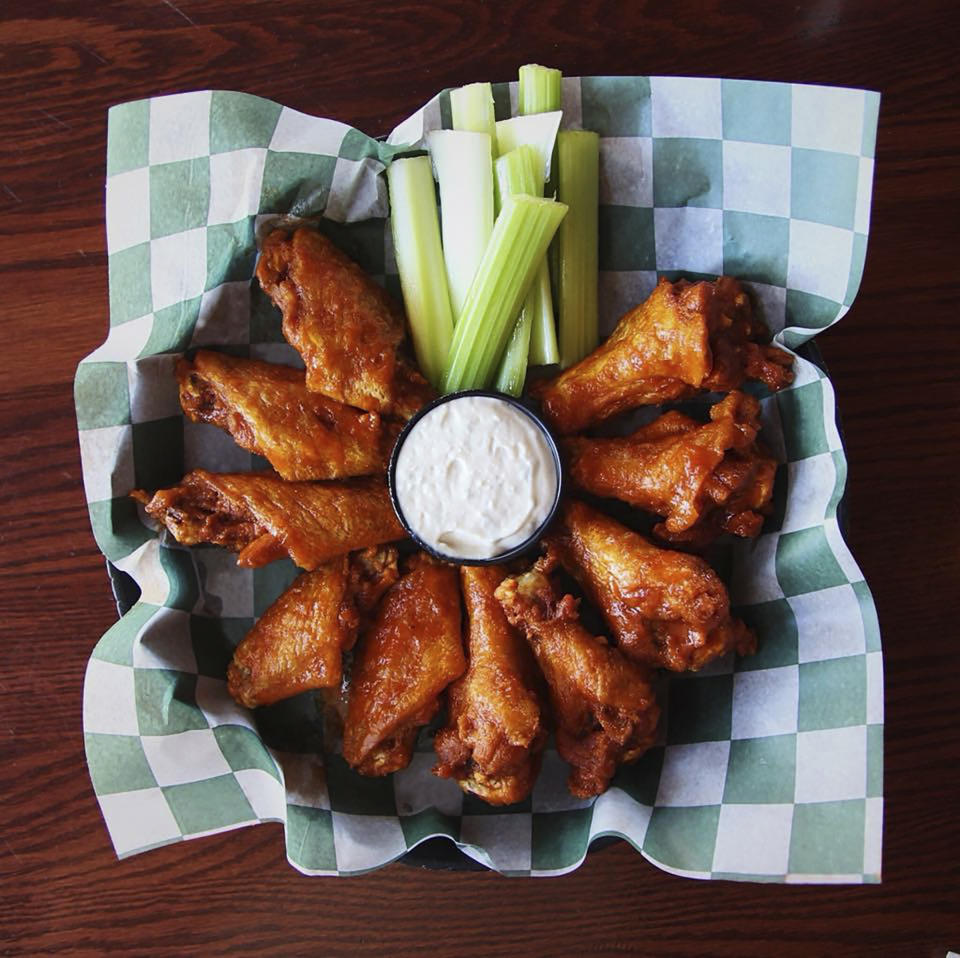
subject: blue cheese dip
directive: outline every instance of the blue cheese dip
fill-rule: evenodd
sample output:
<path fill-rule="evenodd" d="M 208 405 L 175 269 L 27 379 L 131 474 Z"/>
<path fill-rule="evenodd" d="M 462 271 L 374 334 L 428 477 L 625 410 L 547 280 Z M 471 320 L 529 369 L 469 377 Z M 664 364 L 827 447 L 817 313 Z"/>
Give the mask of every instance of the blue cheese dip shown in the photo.
<path fill-rule="evenodd" d="M 394 489 L 401 520 L 428 548 L 451 559 L 480 560 L 496 558 L 526 543 L 549 517 L 557 499 L 559 476 L 551 444 L 532 414 L 504 399 L 483 395 L 462 395 L 443 402 L 426 412 L 409 430 L 395 458 Z"/>

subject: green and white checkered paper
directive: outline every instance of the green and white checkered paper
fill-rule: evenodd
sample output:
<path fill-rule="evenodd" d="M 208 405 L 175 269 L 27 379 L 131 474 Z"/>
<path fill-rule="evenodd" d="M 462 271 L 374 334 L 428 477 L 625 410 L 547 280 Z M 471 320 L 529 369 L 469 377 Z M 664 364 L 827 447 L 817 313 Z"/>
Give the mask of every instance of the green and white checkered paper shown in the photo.
<path fill-rule="evenodd" d="M 836 514 L 847 477 L 831 382 L 817 366 L 798 357 L 794 387 L 763 399 L 766 442 L 780 455 L 775 510 L 759 539 L 729 546 L 716 556 L 739 612 L 759 632 L 759 654 L 668 681 L 662 745 L 618 773 L 609 791 L 594 801 L 575 800 L 565 790 L 566 767 L 551 748 L 530 801 L 505 809 L 492 809 L 429 773 L 434 758 L 425 733 L 409 768 L 387 779 L 363 779 L 324 749 L 322 717 L 312 694 L 252 714 L 229 699 L 224 679 L 232 648 L 296 573 L 288 562 L 246 571 L 217 548 L 184 548 L 143 521 L 127 492 L 173 484 L 190 468 L 248 470 L 257 462 L 217 429 L 183 421 L 172 368 L 182 351 L 202 344 L 270 360 L 296 361 L 281 337 L 279 315 L 252 280 L 257 238 L 281 215 L 311 218 L 388 288 L 397 289 L 383 168 L 400 148 L 450 120 L 448 97 L 440 94 L 382 143 L 335 121 L 311 117 L 247 94 L 205 91 L 124 104 L 110 110 L 106 185 L 111 327 L 105 343 L 77 368 L 76 399 L 85 488 L 94 533 L 105 557 L 136 580 L 142 598 L 98 643 L 89 662 L 84 693 L 84 726 L 90 774 L 116 851 L 122 856 L 172 842 L 264 821 L 284 821 L 288 860 L 310 874 L 350 874 L 381 867 L 431 835 L 447 836 L 472 857 L 506 874 L 553 875 L 576 868 L 596 836 L 621 835 L 661 868 L 685 876 L 783 882 L 879 881 L 882 815 L 882 663 L 876 614 L 867 585 L 841 537 Z M 861 90 L 696 78 L 596 77 L 564 80 L 564 124 L 601 133 L 601 318 L 608 332 L 623 311 L 646 297 L 659 276 L 741 276 L 781 344 L 795 348 L 846 313 L 859 285 L 865 255 L 879 95 Z M 499 118 L 515 109 L 516 84 L 494 87 Z"/>

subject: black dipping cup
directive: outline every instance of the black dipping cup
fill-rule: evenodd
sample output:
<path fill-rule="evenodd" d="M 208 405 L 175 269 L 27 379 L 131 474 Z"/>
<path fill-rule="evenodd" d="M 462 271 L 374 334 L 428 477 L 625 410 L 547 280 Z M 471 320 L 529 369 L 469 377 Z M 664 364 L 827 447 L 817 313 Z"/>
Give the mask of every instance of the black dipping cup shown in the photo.
<path fill-rule="evenodd" d="M 422 549 L 433 557 L 443 561 L 464 565 L 490 565 L 505 562 L 523 555 L 534 548 L 554 518 L 560 502 L 563 482 L 563 472 L 561 460 L 555 440 L 542 420 L 522 401 L 496 391 L 477 389 L 452 393 L 438 398 L 422 408 L 409 420 L 397 438 L 389 460 L 387 475 L 389 494 L 397 517 L 412 540 Z M 547 443 L 556 472 L 557 480 L 556 493 L 544 520 L 527 539 L 505 552 L 490 558 L 465 558 L 440 552 L 423 541 L 407 520 L 400 506 L 396 486 L 396 470 L 399 453 L 410 432 L 423 417 L 440 405 L 469 396 L 479 396 L 498 400 L 510 405 L 524 414 L 535 424 Z"/>

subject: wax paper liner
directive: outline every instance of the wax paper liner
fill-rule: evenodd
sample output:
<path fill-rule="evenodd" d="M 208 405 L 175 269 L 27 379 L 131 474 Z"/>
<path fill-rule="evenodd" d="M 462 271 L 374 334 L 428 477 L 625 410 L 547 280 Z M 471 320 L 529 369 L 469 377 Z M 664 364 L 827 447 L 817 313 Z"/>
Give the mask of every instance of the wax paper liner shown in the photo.
<path fill-rule="evenodd" d="M 759 539 L 729 545 L 716 556 L 738 610 L 761 637 L 758 655 L 669 680 L 663 744 L 617 774 L 608 792 L 592 802 L 571 798 L 564 785 L 567 769 L 551 747 L 530 801 L 504 809 L 491 808 L 432 775 L 430 736 L 422 736 L 410 768 L 385 779 L 361 779 L 324 747 L 319 708 L 309 694 L 253 714 L 232 703 L 223 680 L 231 650 L 296 572 L 287 562 L 247 571 L 216 547 L 185 549 L 141 520 L 128 491 L 174 484 L 188 468 L 247 470 L 255 460 L 216 428 L 184 422 L 178 405 L 172 365 L 183 350 L 206 344 L 269 360 L 291 360 L 276 311 L 252 281 L 257 238 L 281 213 L 311 218 L 378 280 L 397 290 L 383 169 L 398 149 L 449 120 L 449 96 L 441 93 L 382 143 L 342 124 L 240 93 L 204 91 L 123 104 L 109 111 L 107 202 L 110 326 L 106 342 L 78 366 L 76 399 L 85 489 L 95 537 L 106 558 L 137 581 L 141 600 L 96 644 L 86 672 L 83 721 L 90 775 L 118 856 L 262 821 L 283 821 L 289 862 L 307 874 L 352 874 L 389 863 L 429 836 L 447 836 L 471 857 L 509 875 L 556 875 L 578 867 L 596 836 L 621 835 L 656 865 L 683 876 L 781 882 L 867 882 L 879 880 L 882 812 L 882 665 L 877 621 L 870 592 L 840 533 L 836 513 L 848 470 L 835 422 L 835 390 L 820 368 L 798 357 L 796 384 L 776 396 L 761 395 L 768 444 L 780 455 L 774 512 Z M 748 281 L 760 309 L 784 346 L 795 347 L 844 316 L 859 286 L 866 248 L 879 95 L 861 90 L 695 78 L 593 77 L 564 80 L 564 124 L 601 134 L 600 291 L 604 328 L 650 292 L 658 276 L 733 274 Z M 515 83 L 494 86 L 498 116 L 509 116 L 516 99 Z"/>

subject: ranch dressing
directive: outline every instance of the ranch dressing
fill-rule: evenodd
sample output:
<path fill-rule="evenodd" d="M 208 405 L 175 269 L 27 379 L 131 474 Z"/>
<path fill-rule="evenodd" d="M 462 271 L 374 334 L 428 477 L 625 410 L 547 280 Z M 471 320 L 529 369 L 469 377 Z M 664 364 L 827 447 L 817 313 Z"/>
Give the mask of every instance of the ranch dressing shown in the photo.
<path fill-rule="evenodd" d="M 550 514 L 558 489 L 558 473 L 549 443 L 532 417 L 507 401 L 487 396 L 461 396 L 436 406 L 412 426 L 397 455 L 394 482 L 397 501 L 406 523 L 426 545 L 447 557 L 465 559 L 491 559 L 507 552 L 528 540 Z"/>

